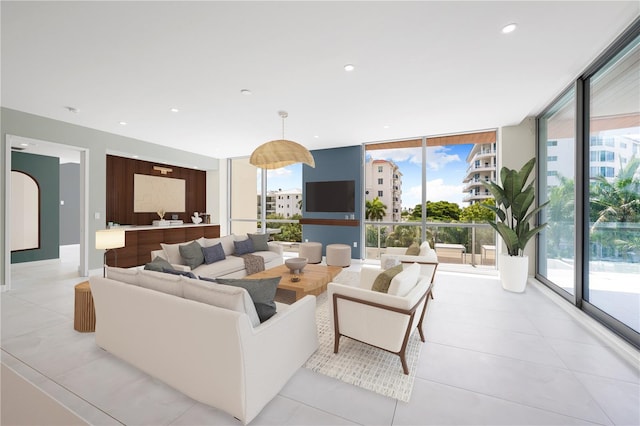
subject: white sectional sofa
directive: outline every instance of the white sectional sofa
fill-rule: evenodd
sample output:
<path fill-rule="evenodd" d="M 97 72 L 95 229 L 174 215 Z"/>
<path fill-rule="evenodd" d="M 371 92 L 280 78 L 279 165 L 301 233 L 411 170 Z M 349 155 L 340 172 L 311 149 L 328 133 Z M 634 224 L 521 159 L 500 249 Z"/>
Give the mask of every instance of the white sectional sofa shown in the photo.
<path fill-rule="evenodd" d="M 245 241 L 248 239 L 247 235 L 235 235 L 231 234 L 220 238 L 201 238 L 196 241 L 203 247 L 210 247 L 220 243 L 226 256 L 225 259 L 209 264 L 202 264 L 193 269 L 186 265 L 186 262 L 180 257 L 179 246 L 190 243 L 190 242 L 175 244 L 162 244 L 163 250 L 156 250 L 151 252 L 151 261 L 157 257 L 160 257 L 170 262 L 174 268 L 183 271 L 192 271 L 195 275 L 210 278 L 216 278 L 220 277 L 229 278 L 240 278 L 247 275 L 243 258 L 235 255 L 235 247 L 234 242 Z M 265 269 L 267 269 L 283 264 L 283 248 L 279 244 L 272 242 L 267 242 L 268 250 L 260 250 L 250 253 L 264 258 Z"/>
<path fill-rule="evenodd" d="M 96 323 L 95 337 L 98 346 L 198 401 L 225 411 L 245 424 L 249 423 L 280 390 L 318 347 L 315 313 L 315 296 L 307 296 L 291 305 L 277 304 L 277 313 L 263 323 L 253 326 L 250 316 L 253 305 L 245 289 L 200 281 L 165 273 L 132 269 L 107 268 L 107 276 L 112 278 L 90 277 L 90 284 L 95 305 Z M 207 301 L 224 307 L 216 306 L 196 300 L 204 293 Z M 212 302 L 211 294 L 217 299 Z"/>

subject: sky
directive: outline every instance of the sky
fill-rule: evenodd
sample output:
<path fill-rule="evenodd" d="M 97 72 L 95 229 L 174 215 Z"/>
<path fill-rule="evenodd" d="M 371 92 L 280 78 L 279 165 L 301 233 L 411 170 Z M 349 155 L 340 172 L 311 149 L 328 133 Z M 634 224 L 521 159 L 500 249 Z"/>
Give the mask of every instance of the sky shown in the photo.
<path fill-rule="evenodd" d="M 465 159 L 473 146 L 472 144 L 427 147 L 427 166 L 426 170 L 427 196 L 427 201 L 447 201 L 456 203 L 463 207 L 468 204 L 462 202 L 463 194 L 463 182 L 468 166 Z M 402 174 L 402 208 L 412 208 L 421 203 L 422 158 L 421 153 L 421 148 L 403 148 L 405 149 L 373 150 L 367 152 L 367 158 L 391 160 L 399 167 Z"/>
<path fill-rule="evenodd" d="M 467 167 L 466 158 L 473 146 L 472 144 L 427 147 L 427 201 L 447 201 L 456 203 L 463 207 L 468 204 L 462 202 L 463 194 L 463 180 L 465 176 Z M 421 148 L 406 148 L 404 149 L 376 150 L 366 152 L 368 158 L 392 160 L 398 165 L 402 174 L 402 202 L 403 208 L 412 208 L 421 203 L 421 181 L 422 177 L 421 164 Z M 302 187 L 302 164 L 298 164 L 278 169 L 267 171 L 267 190 L 288 190 Z"/>

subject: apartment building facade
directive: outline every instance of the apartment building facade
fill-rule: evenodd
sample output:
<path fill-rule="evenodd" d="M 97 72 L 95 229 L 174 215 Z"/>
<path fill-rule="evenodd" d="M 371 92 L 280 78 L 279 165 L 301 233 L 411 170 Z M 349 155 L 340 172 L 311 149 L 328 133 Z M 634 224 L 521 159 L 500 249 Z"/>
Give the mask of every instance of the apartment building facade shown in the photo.
<path fill-rule="evenodd" d="M 466 161 L 469 165 L 463 182 L 464 185 L 463 190 L 464 196 L 462 201 L 471 205 L 492 197 L 491 193 L 483 186 L 482 182 L 496 181 L 496 170 L 497 166 L 496 155 L 496 142 L 484 144 L 475 144 L 467 156 Z"/>
<path fill-rule="evenodd" d="M 366 164 L 365 169 L 365 201 L 371 201 L 378 197 L 387 208 L 385 210 L 386 214 L 381 221 L 388 221 L 397 222 L 401 221 L 402 203 L 402 174 L 399 168 L 393 161 L 378 159 L 369 159 Z"/>

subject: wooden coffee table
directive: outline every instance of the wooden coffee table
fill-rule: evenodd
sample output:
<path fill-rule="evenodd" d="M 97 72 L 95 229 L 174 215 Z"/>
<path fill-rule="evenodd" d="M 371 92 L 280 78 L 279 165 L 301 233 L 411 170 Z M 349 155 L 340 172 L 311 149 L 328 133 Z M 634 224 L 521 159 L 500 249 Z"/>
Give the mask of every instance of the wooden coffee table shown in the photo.
<path fill-rule="evenodd" d="M 307 295 L 319 295 L 326 290 L 327 284 L 341 272 L 344 268 L 337 266 L 330 266 L 310 264 L 305 266 L 300 274 L 294 274 L 299 277 L 300 281 L 292 283 L 291 279 L 294 275 L 292 274 L 287 266 L 283 264 L 273 268 L 247 276 L 248 279 L 254 279 L 282 277 L 280 282 L 278 288 L 295 292 L 295 299 L 296 301 Z"/>

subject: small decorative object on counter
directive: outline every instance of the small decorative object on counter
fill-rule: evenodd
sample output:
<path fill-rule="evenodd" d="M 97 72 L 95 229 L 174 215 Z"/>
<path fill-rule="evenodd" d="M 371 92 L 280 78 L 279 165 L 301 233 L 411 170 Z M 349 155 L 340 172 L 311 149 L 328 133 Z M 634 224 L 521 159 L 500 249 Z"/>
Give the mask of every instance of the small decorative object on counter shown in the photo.
<path fill-rule="evenodd" d="M 200 224 L 203 220 L 203 218 L 199 216 L 199 214 L 198 212 L 194 212 L 194 214 L 191 218 L 193 223 L 196 224 Z"/>

